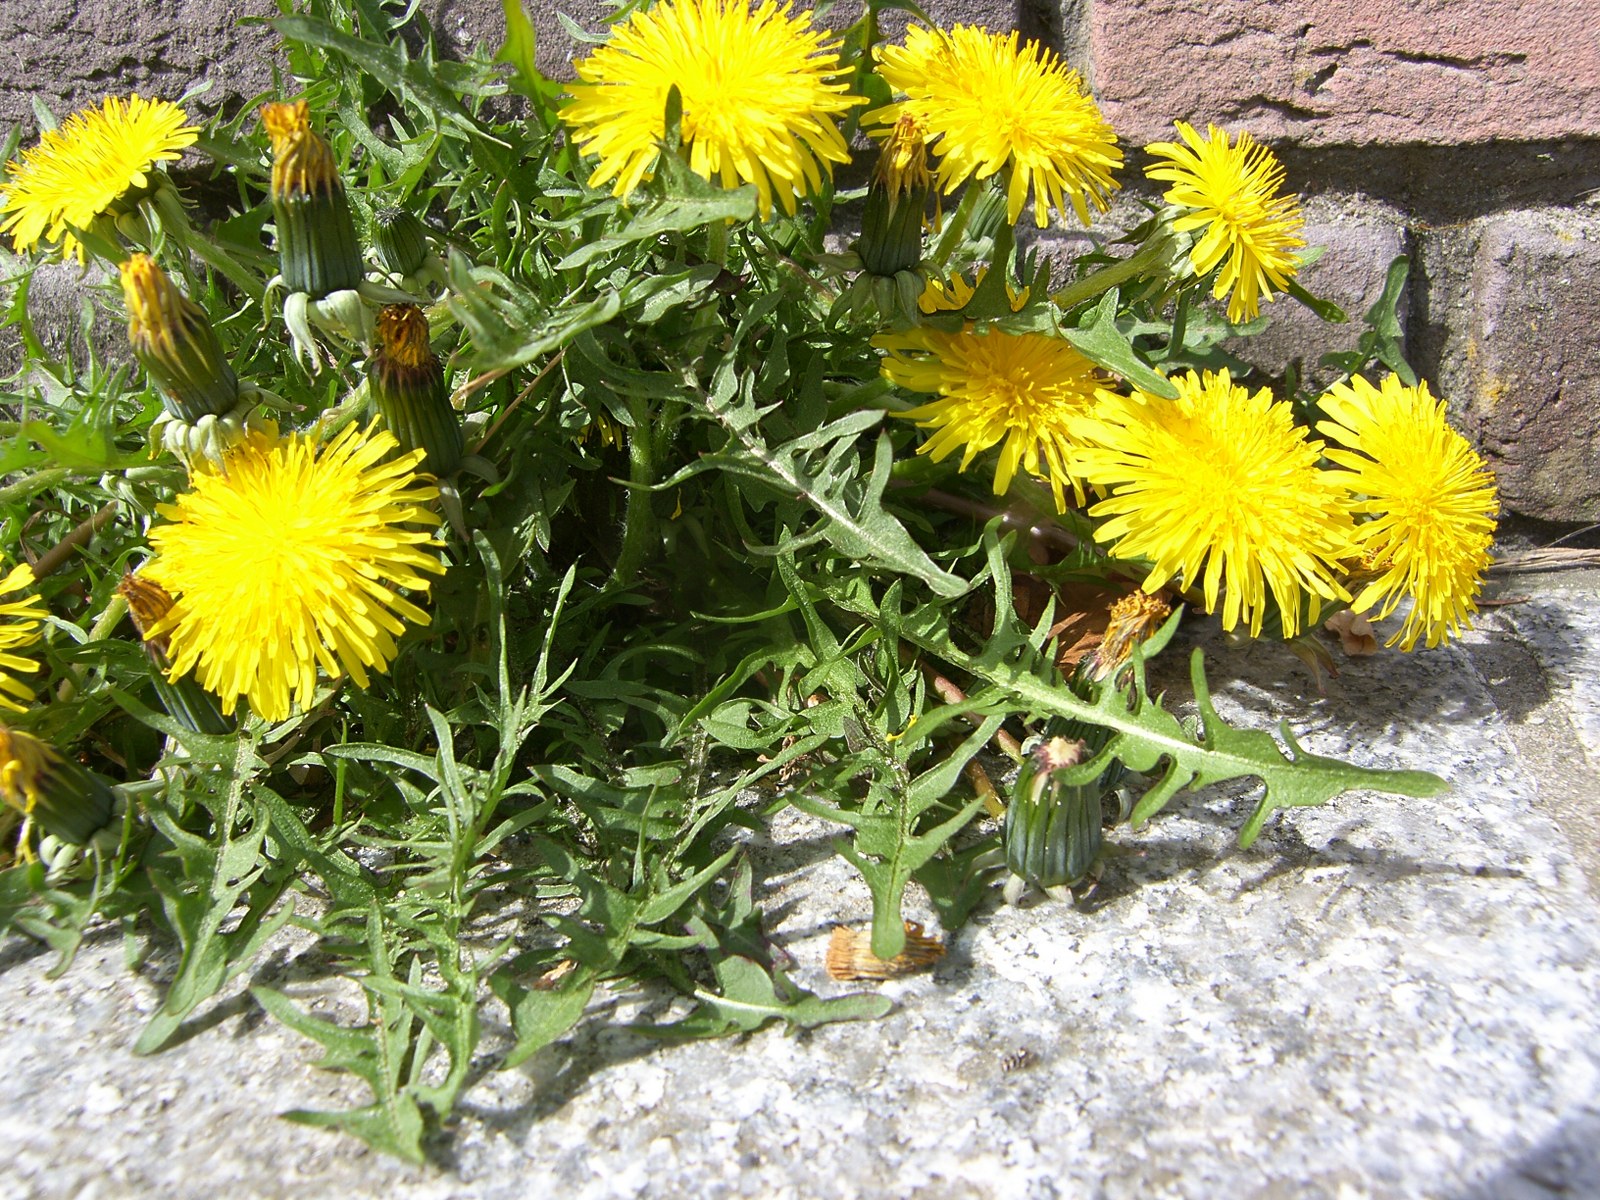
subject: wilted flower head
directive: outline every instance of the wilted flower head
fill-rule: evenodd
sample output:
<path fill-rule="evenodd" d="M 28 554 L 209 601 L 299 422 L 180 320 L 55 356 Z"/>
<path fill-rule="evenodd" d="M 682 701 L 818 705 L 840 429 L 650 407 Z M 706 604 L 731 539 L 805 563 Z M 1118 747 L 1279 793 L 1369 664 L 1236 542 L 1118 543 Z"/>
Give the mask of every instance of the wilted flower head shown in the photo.
<path fill-rule="evenodd" d="M 1112 605 L 1106 630 L 1100 643 L 1091 656 L 1090 678 L 1103 679 L 1113 676 L 1128 660 L 1134 648 L 1152 637 L 1172 613 L 1171 605 L 1159 595 L 1153 595 L 1141 590 L 1124 595 Z"/>
<path fill-rule="evenodd" d="M 160 391 L 170 415 L 190 423 L 231 411 L 239 403 L 240 387 L 206 312 L 178 289 L 152 259 L 137 252 L 120 266 L 120 279 L 129 318 L 128 335 L 131 348 Z"/>
<path fill-rule="evenodd" d="M 402 451 L 423 450 L 426 455 L 423 466 L 436 477 L 446 475 L 458 465 L 465 449 L 461 421 L 449 402 L 442 362 L 431 350 L 429 324 L 420 307 L 401 303 L 382 308 L 377 322 L 375 347 L 368 366 L 369 389 L 385 428 L 394 435 Z"/>
<path fill-rule="evenodd" d="M 272 145 L 271 197 L 276 221 L 281 274 L 287 290 L 317 299 L 358 287 L 364 271 L 346 192 L 330 145 L 311 128 L 307 101 L 272 103 L 262 105 L 259 117 Z"/>
<path fill-rule="evenodd" d="M 926 136 L 916 117 L 910 113 L 902 113 L 884 134 L 879 158 L 874 170 L 874 182 L 896 198 L 929 188 L 934 180 L 927 163 Z"/>
<path fill-rule="evenodd" d="M 109 822 L 113 811 L 114 796 L 107 781 L 56 752 L 51 746 L 30 734 L 0 725 L 0 801 L 22 814 L 49 835 L 75 845 L 83 845 Z"/>

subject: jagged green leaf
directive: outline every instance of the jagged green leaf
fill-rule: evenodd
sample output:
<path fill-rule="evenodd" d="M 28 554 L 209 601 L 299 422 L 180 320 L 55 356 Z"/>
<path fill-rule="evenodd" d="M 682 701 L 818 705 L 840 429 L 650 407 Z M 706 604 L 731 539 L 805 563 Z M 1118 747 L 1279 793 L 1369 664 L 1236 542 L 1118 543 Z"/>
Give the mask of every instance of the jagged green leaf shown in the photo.
<path fill-rule="evenodd" d="M 1061 335 L 1091 361 L 1152 394 L 1169 398 L 1177 398 L 1177 389 L 1167 378 L 1142 360 L 1117 325 L 1119 291 L 1113 287 L 1099 302 L 1081 316 L 1077 328 L 1062 328 Z"/>
<path fill-rule="evenodd" d="M 693 469 L 694 473 L 716 467 L 731 475 L 746 478 L 802 502 L 821 518 L 814 528 L 779 547 L 778 553 L 791 552 L 807 542 L 824 538 L 846 557 L 919 578 L 940 596 L 958 596 L 967 589 L 964 581 L 938 567 L 898 520 L 881 505 L 893 465 L 893 446 L 885 433 L 875 441 L 872 469 L 864 479 L 858 472 L 855 439 L 883 419 L 879 412 L 852 413 L 777 446 L 770 446 L 756 424 L 759 413 L 750 399 L 730 397 L 721 402 L 713 395 L 708 410 L 726 429 L 730 438 L 722 452 L 704 457 Z"/>
<path fill-rule="evenodd" d="M 1300 752 L 1291 740 L 1289 757 L 1266 732 L 1233 730 L 1216 714 L 1203 687 L 1202 654 L 1196 649 L 1192 668 L 1203 725 L 1202 736 L 1191 735 L 1176 718 L 1145 693 L 1141 657 L 1137 655 L 1132 694 L 1104 685 L 1093 700 L 1080 699 L 1065 685 L 1042 673 L 1036 657 L 1016 653 L 1014 637 L 1002 635 L 1006 619 L 997 620 L 997 633 L 975 654 L 956 647 L 943 623 L 913 611 L 901 626 L 904 640 L 981 680 L 1011 692 L 1029 711 L 1093 723 L 1113 732 L 1104 750 L 1091 762 L 1062 777 L 1069 782 L 1092 779 L 1114 759 L 1137 772 L 1162 774 L 1134 811 L 1133 820 L 1148 819 L 1179 790 L 1250 776 L 1261 780 L 1265 789 L 1257 809 L 1239 835 L 1244 846 L 1253 841 L 1267 815 L 1278 807 L 1321 804 L 1350 789 L 1363 789 L 1417 797 L 1435 796 L 1448 788 L 1447 782 L 1428 772 L 1366 768 Z M 819 591 L 840 608 L 866 617 L 872 610 L 858 588 L 823 586 Z M 1003 564 L 992 554 L 998 613 L 1010 610 L 1009 583 L 1002 583 Z"/>
<path fill-rule="evenodd" d="M 513 1069 L 569 1031 L 581 1017 L 594 990 L 596 977 L 592 970 L 580 966 L 549 989 L 522 987 L 503 971 L 490 978 L 491 989 L 506 1004 L 511 1016 L 514 1043 L 501 1065 L 503 1069 Z"/>
<path fill-rule="evenodd" d="M 270 828 L 270 817 L 247 794 L 256 748 L 245 738 L 238 738 L 236 757 L 219 805 L 215 833 L 209 840 L 182 828 L 163 811 L 154 815 L 155 824 L 171 843 L 172 866 L 159 862 L 150 868 L 150 880 L 159 895 L 168 925 L 182 947 L 178 970 L 161 1004 L 134 1046 L 137 1053 L 152 1053 L 165 1045 L 195 1008 L 246 967 L 265 943 L 293 916 L 293 903 L 278 903 L 290 875 L 280 868 L 270 876 L 263 847 Z M 236 917 L 235 909 L 243 903 L 245 911 Z"/>
<path fill-rule="evenodd" d="M 880 1018 L 894 1008 L 888 997 L 870 993 L 859 993 L 825 1000 L 791 983 L 783 973 L 741 955 L 729 955 L 715 960 L 713 967 L 720 993 L 698 988 L 694 994 L 701 1007 L 679 1022 L 663 1025 L 634 1027 L 653 1036 L 676 1040 L 752 1032 L 774 1020 L 783 1020 L 794 1030 L 811 1029 L 832 1022 Z"/>
<path fill-rule="evenodd" d="M 418 1030 L 416 1018 L 402 1001 L 392 996 L 375 998 L 373 1021 L 358 1027 L 345 1027 L 307 1014 L 284 994 L 265 986 L 255 986 L 250 993 L 267 1012 L 293 1030 L 323 1046 L 324 1054 L 315 1064 L 326 1069 L 351 1073 L 364 1081 L 375 1096 L 370 1105 L 350 1110 L 292 1110 L 283 1114 L 288 1120 L 309 1126 L 338 1128 L 359 1137 L 376 1149 L 415 1163 L 423 1162 L 422 1140 L 426 1123 L 416 1095 L 409 1086 L 419 1065 L 411 1053 Z"/>

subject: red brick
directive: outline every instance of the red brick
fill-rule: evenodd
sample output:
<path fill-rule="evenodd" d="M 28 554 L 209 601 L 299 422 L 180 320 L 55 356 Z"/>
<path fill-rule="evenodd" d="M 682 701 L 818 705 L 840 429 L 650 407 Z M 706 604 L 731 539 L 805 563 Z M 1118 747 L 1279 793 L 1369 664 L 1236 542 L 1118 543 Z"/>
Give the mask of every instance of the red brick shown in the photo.
<path fill-rule="evenodd" d="M 1523 141 L 1600 136 L 1600 5 L 1590 0 L 1095 0 L 1089 24 L 1094 88 L 1109 118 L 1127 141 L 1138 144 L 1169 137 L 1173 119 L 1248 128 L 1263 141 L 1289 140 L 1310 146 L 1472 143 L 1496 139 Z"/>

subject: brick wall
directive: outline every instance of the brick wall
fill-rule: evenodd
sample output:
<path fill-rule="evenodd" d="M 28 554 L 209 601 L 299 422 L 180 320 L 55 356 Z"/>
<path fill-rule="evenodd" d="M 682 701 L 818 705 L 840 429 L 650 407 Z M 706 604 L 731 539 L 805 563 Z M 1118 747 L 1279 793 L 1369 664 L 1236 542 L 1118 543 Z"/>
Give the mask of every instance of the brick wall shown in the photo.
<path fill-rule="evenodd" d="M 1053 45 L 1084 73 L 1123 139 L 1132 147 L 1169 135 L 1173 118 L 1249 130 L 1276 148 L 1306 202 L 1310 237 L 1331 250 L 1307 275 L 1307 285 L 1358 315 L 1375 296 L 1383 267 L 1397 251 L 1412 254 L 1414 269 L 1405 307 L 1408 355 L 1451 401 L 1460 423 L 1494 461 L 1511 512 L 1557 521 L 1600 521 L 1600 45 L 1594 0 L 952 0 L 936 0 L 926 8 L 936 19 L 1018 29 Z M 272 85 L 271 31 L 237 25 L 236 17 L 277 15 L 273 0 L 31 0 L 0 5 L 0 123 L 32 126 L 32 95 L 61 113 L 131 87 L 173 98 L 201 79 L 213 84 L 196 109 L 240 104 Z M 1272 366 L 1345 346 L 1356 336 L 1350 327 L 1322 327 L 1288 301 L 1267 309 L 1276 322 L 1258 348 Z M 503 30 L 499 0 L 424 0 L 446 51 L 499 43 Z M 570 48 L 553 13 L 556 6 L 593 29 L 606 9 L 598 0 L 562 0 L 557 5 L 527 4 L 542 33 L 540 57 L 549 74 L 569 75 Z M 859 10 L 844 0 L 844 21 Z"/>

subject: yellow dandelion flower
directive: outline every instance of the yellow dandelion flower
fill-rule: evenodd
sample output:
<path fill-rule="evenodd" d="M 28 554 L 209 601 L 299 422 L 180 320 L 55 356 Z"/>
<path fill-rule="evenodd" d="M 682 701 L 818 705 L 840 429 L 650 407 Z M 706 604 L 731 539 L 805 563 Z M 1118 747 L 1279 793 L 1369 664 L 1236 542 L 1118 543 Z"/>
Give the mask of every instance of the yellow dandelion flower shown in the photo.
<path fill-rule="evenodd" d="M 909 113 L 902 113 L 892 125 L 874 133 L 884 141 L 874 172 L 873 182 L 895 199 L 925 191 L 933 185 L 933 176 L 927 165 L 926 135 L 915 117 Z"/>
<path fill-rule="evenodd" d="M 1163 199 L 1188 211 L 1173 222 L 1178 231 L 1206 230 L 1190 252 L 1195 272 L 1203 276 L 1221 264 L 1212 293 L 1217 300 L 1228 294 L 1228 320 L 1238 323 L 1259 315 L 1259 300 L 1285 290 L 1299 267 L 1295 251 L 1305 245 L 1297 195 L 1279 195 L 1285 170 L 1270 150 L 1242 132 L 1231 146 L 1227 132 L 1211 124 L 1204 140 L 1185 122 L 1174 123 L 1185 144 L 1157 142 L 1146 147 L 1148 153 L 1167 162 L 1146 167 L 1148 177 L 1173 184 Z"/>
<path fill-rule="evenodd" d="M 589 185 L 612 183 L 615 196 L 628 197 L 653 170 L 665 129 L 665 108 L 670 88 L 677 85 L 682 99 L 681 130 L 691 168 L 702 177 L 728 188 L 754 183 L 762 216 L 770 216 L 775 198 L 788 214 L 796 210 L 797 195 L 818 191 L 835 163 L 849 162 L 848 148 L 833 119 L 863 101 L 848 93 L 848 70 L 840 65 L 836 42 L 824 31 L 811 29 L 811 13 L 790 14 L 790 4 L 765 0 L 753 10 L 745 0 L 666 0 L 630 16 L 593 55 L 574 64 L 579 82 L 571 84 L 562 116 L 580 150 L 600 158 Z"/>
<path fill-rule="evenodd" d="M 46 610 L 41 596 L 31 595 L 21 599 L 0 601 L 0 708 L 21 713 L 33 698 L 33 689 L 16 677 L 20 674 L 33 674 L 41 668 L 39 663 L 18 653 L 35 645 L 41 637 Z M 29 587 L 34 583 L 34 574 L 30 565 L 22 564 L 13 568 L 0 582 L 0 596 L 7 596 Z"/>
<path fill-rule="evenodd" d="M 1425 382 L 1409 388 L 1391 374 L 1377 388 L 1360 376 L 1333 388 L 1319 403 L 1331 420 L 1318 423 L 1318 431 L 1344 448 L 1329 448 L 1326 456 L 1339 467 L 1328 473 L 1352 494 L 1355 514 L 1371 517 L 1355 526 L 1353 537 L 1360 554 L 1380 573 L 1357 594 L 1351 609 L 1360 614 L 1376 607 L 1378 619 L 1392 613 L 1402 597 L 1411 596 L 1414 604 L 1401 630 L 1387 641 L 1410 651 L 1421 637 L 1429 648 L 1469 626 L 1489 562 L 1499 504 L 1493 476 L 1485 462 L 1446 421 L 1446 404 L 1431 395 Z"/>
<path fill-rule="evenodd" d="M 288 717 L 291 702 L 305 706 L 314 694 L 319 664 L 331 677 L 347 673 L 364 689 L 372 672 L 387 671 L 406 621 L 426 625 L 429 615 L 397 590 L 427 591 L 430 575 L 443 572 L 432 531 L 440 519 L 423 505 L 437 497 L 437 488 L 413 472 L 423 452 L 391 456 L 397 445 L 391 433 L 350 428 L 322 447 L 303 434 L 280 438 L 257 434 L 226 452 L 219 467 L 198 467 L 189 490 L 158 510 L 170 523 L 153 527 L 148 537 L 156 553 L 141 575 L 172 593 L 173 605 L 146 636 L 167 636 L 173 681 L 193 671 L 201 685 L 218 696 L 228 714 L 242 695 L 259 716 L 272 722 Z"/>
<path fill-rule="evenodd" d="M 1286 638 L 1299 633 L 1303 600 L 1308 599 L 1313 621 L 1323 599 L 1349 598 L 1334 577 L 1347 548 L 1351 520 L 1344 489 L 1317 465 L 1323 447 L 1293 423 L 1291 408 L 1263 388 L 1253 395 L 1224 372 L 1177 376 L 1178 399 L 1170 400 L 1139 391 L 1128 397 L 1103 391 L 1093 417 L 1075 422 L 1075 432 L 1092 447 L 1077 454 L 1074 465 L 1088 481 L 1109 493 L 1089 514 L 1106 519 L 1095 534 L 1117 557 L 1146 559 L 1155 564 L 1142 586 L 1152 594 L 1176 576 L 1186 589 L 1201 587 L 1207 612 L 1216 610 L 1221 592 L 1223 629 L 1231 629 L 1244 619 L 1252 636 L 1259 635 L 1269 593 L 1281 613 Z"/>
<path fill-rule="evenodd" d="M 108 824 L 112 816 L 115 797 L 107 781 L 77 763 L 60 755 L 54 748 L 27 733 L 0 725 L 0 802 L 14 809 L 46 834 L 75 845 L 83 845 Z M 22 857 L 31 860 L 33 855 L 27 840 L 18 843 Z"/>
<path fill-rule="evenodd" d="M 904 46 L 888 46 L 882 50 L 879 73 L 905 99 L 867 114 L 866 120 L 892 125 L 908 114 L 918 122 L 939 158 L 938 180 L 947 194 L 969 179 L 984 180 L 1010 167 L 1006 186 L 1008 221 L 1016 223 L 1032 190 L 1036 226 L 1046 228 L 1052 208 L 1066 216 L 1068 202 L 1084 225 L 1090 222 L 1089 206 L 1105 212 L 1109 194 L 1120 186 L 1111 175 L 1124 161 L 1113 130 L 1084 89 L 1079 75 L 1037 42 L 1020 47 L 1018 34 L 994 35 L 982 28 L 957 24 L 947 33 L 909 26 Z"/>
<path fill-rule="evenodd" d="M 957 272 L 945 279 L 935 277 L 928 280 L 918 302 L 918 309 L 925 314 L 932 315 L 943 312 L 956 312 L 966 307 L 988 274 L 988 263 L 978 267 L 970 284 L 962 273 Z M 1007 281 L 1007 292 L 1012 312 L 1018 312 L 1025 306 L 1031 291 L 1025 288 L 1019 290 Z"/>
<path fill-rule="evenodd" d="M 156 163 L 175 160 L 199 133 L 181 108 L 164 100 L 150 100 L 134 94 L 126 98 L 108 97 L 102 107 L 70 115 L 60 127 L 43 133 L 38 144 L 8 164 L 0 232 L 9 234 L 17 254 L 33 251 L 42 241 L 59 247 L 63 257 L 85 258 L 82 246 L 71 230 L 86 229 L 99 217 L 110 212 L 123 196 L 151 186 L 150 170 Z"/>
<path fill-rule="evenodd" d="M 1000 445 L 993 492 L 1004 495 L 1019 469 L 1048 481 L 1059 509 L 1066 509 L 1065 488 L 1070 483 L 1077 503 L 1084 499 L 1082 487 L 1070 470 L 1070 456 L 1077 443 L 1068 433 L 1068 422 L 1092 407 L 1098 381 L 1094 365 L 1064 340 L 1040 334 L 1011 334 L 995 329 L 979 330 L 971 325 L 955 333 L 923 327 L 879 335 L 872 344 L 888 353 L 881 370 L 893 382 L 911 391 L 936 394 L 938 399 L 900 414 L 935 432 L 918 450 L 938 461 L 964 446 L 960 469 L 964 471 L 981 452 Z M 935 310 L 963 305 L 973 289 L 957 276 L 946 289 L 931 285 L 923 297 Z"/>
<path fill-rule="evenodd" d="M 39 803 L 42 789 L 41 784 L 51 765 L 59 761 L 59 755 L 46 743 L 23 731 L 14 731 L 0 724 L 0 801 L 24 815 L 30 814 Z"/>

